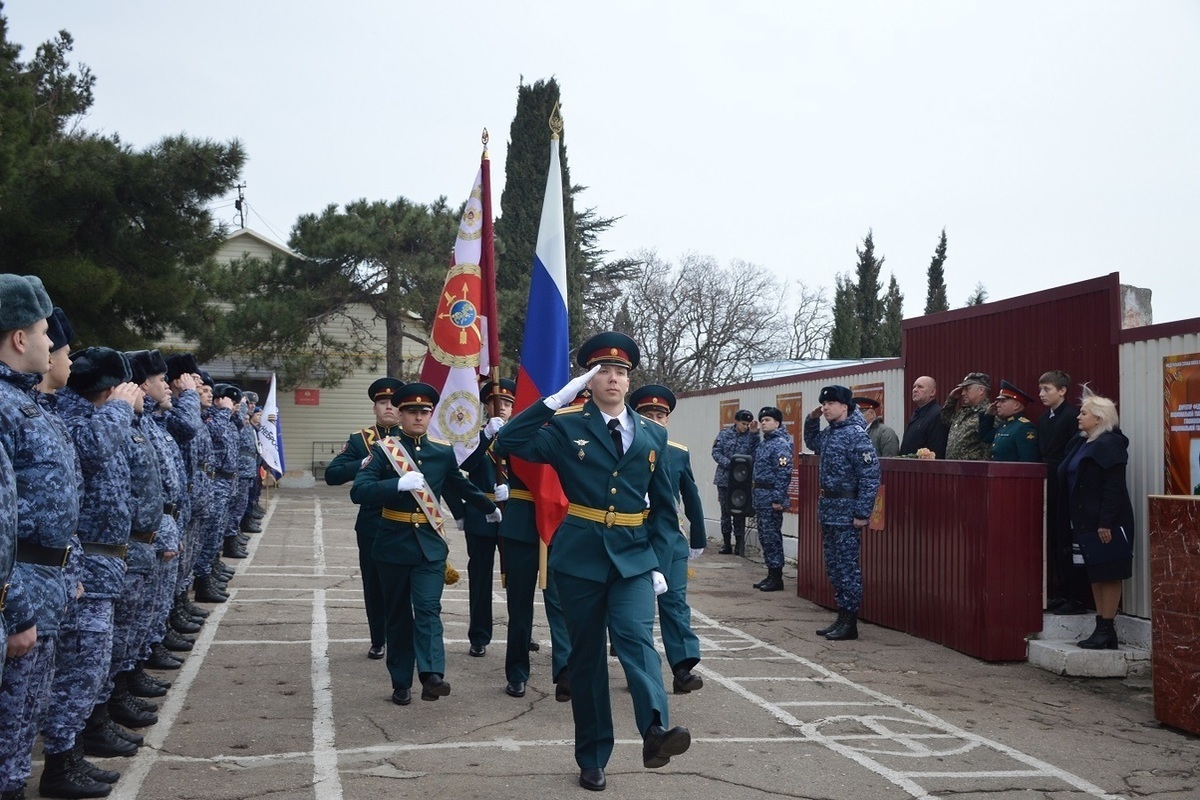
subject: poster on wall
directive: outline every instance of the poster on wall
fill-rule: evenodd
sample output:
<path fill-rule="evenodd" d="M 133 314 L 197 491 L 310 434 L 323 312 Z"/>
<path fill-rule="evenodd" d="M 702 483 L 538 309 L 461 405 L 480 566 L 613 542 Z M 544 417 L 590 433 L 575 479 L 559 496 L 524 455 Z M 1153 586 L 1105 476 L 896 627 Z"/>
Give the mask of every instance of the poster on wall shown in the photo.
<path fill-rule="evenodd" d="M 739 399 L 726 399 L 720 401 L 719 412 L 719 423 L 722 428 L 730 426 L 735 422 L 734 417 L 740 406 Z"/>
<path fill-rule="evenodd" d="M 1164 384 L 1164 442 L 1165 470 L 1164 493 L 1170 495 L 1200 495 L 1200 353 L 1165 356 L 1163 360 Z"/>
<path fill-rule="evenodd" d="M 776 395 L 776 406 L 782 411 L 786 430 L 791 435 L 793 442 L 792 465 L 792 471 L 788 489 L 789 504 L 785 511 L 794 513 L 798 512 L 800 507 L 799 500 L 800 495 L 799 474 L 797 467 L 797 459 L 803 448 L 803 422 L 805 414 L 803 407 L 803 393 L 797 392 Z"/>

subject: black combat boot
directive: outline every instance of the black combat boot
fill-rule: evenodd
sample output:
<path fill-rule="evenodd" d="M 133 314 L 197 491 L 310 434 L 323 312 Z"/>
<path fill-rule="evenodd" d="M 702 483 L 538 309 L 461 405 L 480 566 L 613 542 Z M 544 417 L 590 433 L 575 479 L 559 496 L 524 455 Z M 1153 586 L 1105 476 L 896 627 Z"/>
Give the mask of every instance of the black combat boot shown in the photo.
<path fill-rule="evenodd" d="M 855 640 L 858 638 L 857 623 L 857 613 L 847 611 L 844 618 L 836 624 L 832 630 L 825 634 L 825 638 L 832 641 L 847 640 Z"/>
<path fill-rule="evenodd" d="M 151 669 L 162 670 L 176 670 L 181 668 L 183 661 L 174 657 L 163 645 L 160 641 L 151 645 L 151 656 L 144 662 L 145 666 Z"/>
<path fill-rule="evenodd" d="M 240 524 L 240 528 L 241 532 L 250 534 L 259 533 L 263 530 L 257 520 L 248 517 L 244 517 Z"/>
<path fill-rule="evenodd" d="M 782 568 L 769 568 L 769 572 L 768 579 L 759 586 L 759 590 L 765 592 L 783 591 L 784 585 L 782 578 Z"/>
<path fill-rule="evenodd" d="M 731 545 L 731 539 L 729 534 L 723 532 L 722 536 L 723 540 L 723 546 L 719 549 L 718 554 L 733 554 L 733 549 Z"/>
<path fill-rule="evenodd" d="M 222 554 L 223 558 L 240 559 L 248 558 L 248 552 L 239 543 L 236 537 L 230 537 L 224 538 L 222 548 Z"/>
<path fill-rule="evenodd" d="M 824 636 L 832 631 L 840 624 L 844 622 L 847 612 L 843 611 L 839 609 L 836 619 L 827 626 L 816 630 L 816 635 Z"/>
<path fill-rule="evenodd" d="M 127 684 L 127 673 L 119 673 L 113 677 L 114 688 L 108 703 L 108 712 L 111 719 L 118 724 L 131 728 L 147 727 L 158 722 L 158 716 L 152 712 L 144 710 L 137 704 L 136 699 L 130 695 Z"/>
<path fill-rule="evenodd" d="M 199 632 L 201 628 L 201 624 L 197 623 L 187 614 L 178 598 L 177 598 L 169 614 L 168 620 L 170 627 L 179 633 L 184 634 L 191 634 Z"/>
<path fill-rule="evenodd" d="M 79 770 L 72 756 L 71 750 L 60 753 L 45 753 L 44 766 L 39 785 L 40 796 L 51 798 L 95 798 L 107 796 L 113 789 L 108 783 L 99 782 L 89 777 Z"/>
<path fill-rule="evenodd" d="M 207 619 L 211 612 L 196 605 L 189 599 L 186 593 L 182 597 L 182 602 L 184 610 L 193 618 L 202 621 Z"/>
<path fill-rule="evenodd" d="M 761 589 L 765 585 L 771 580 L 771 571 L 768 567 L 768 573 L 766 577 L 752 585 L 752 588 L 757 589 Z"/>
<path fill-rule="evenodd" d="M 106 704 L 98 704 L 94 709 L 83 730 L 76 738 L 77 743 L 87 755 L 104 758 L 115 757 L 130 757 L 138 751 L 138 745 L 116 734 L 113 728 L 115 727 L 109 717 Z"/>
<path fill-rule="evenodd" d="M 228 595 L 217 590 L 213 580 L 210 575 L 196 580 L 196 602 L 215 603 L 223 603 L 230 599 Z"/>
<path fill-rule="evenodd" d="M 185 652 L 192 650 L 195 642 L 183 636 L 172 629 L 168 628 L 162 642 L 163 646 L 172 653 Z"/>
<path fill-rule="evenodd" d="M 144 671 L 143 667 L 140 663 L 127 674 L 127 685 L 131 695 L 142 698 L 151 698 L 165 696 L 169 687 L 162 686 L 160 682 L 153 679 Z"/>
<path fill-rule="evenodd" d="M 71 757 L 78 770 L 93 780 L 108 784 L 114 784 L 120 779 L 120 772 L 113 770 L 103 769 L 85 759 L 82 748 L 77 743 L 71 751 Z"/>
<path fill-rule="evenodd" d="M 1077 646 L 1084 649 L 1096 650 L 1105 649 L 1118 650 L 1118 641 L 1115 629 L 1115 620 L 1109 619 L 1096 615 L 1096 627 L 1092 634 L 1087 638 L 1078 642 Z"/>
<path fill-rule="evenodd" d="M 734 553 L 736 556 L 743 557 L 745 556 L 745 534 L 741 535 L 735 535 L 734 546 Z"/>

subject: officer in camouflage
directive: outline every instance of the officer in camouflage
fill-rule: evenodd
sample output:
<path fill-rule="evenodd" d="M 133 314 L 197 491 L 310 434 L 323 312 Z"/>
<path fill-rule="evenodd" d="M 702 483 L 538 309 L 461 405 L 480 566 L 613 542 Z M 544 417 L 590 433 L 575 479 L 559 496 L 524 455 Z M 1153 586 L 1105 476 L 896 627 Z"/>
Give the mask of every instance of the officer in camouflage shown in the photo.
<path fill-rule="evenodd" d="M 852 401 L 852 392 L 845 386 L 833 385 L 824 387 L 819 396 L 821 406 L 813 410 L 805 422 L 804 436 L 807 447 L 820 456 L 819 471 L 820 495 L 818 509 L 826 571 L 833 586 L 839 614 L 836 622 L 816 632 L 831 640 L 858 639 L 857 618 L 862 596 L 860 556 L 862 531 L 869 524 L 880 482 L 880 468 L 876 451 L 865 431 L 865 420 Z M 829 426 L 821 431 L 819 419 L 823 416 Z"/>
<path fill-rule="evenodd" d="M 949 393 L 942 407 L 942 421 L 947 430 L 946 458 L 960 460 L 989 460 L 991 446 L 980 439 L 980 419 L 988 409 L 991 387 L 990 376 L 981 372 L 972 372 L 967 374 L 959 385 Z"/>
<path fill-rule="evenodd" d="M 753 501 L 757 520 L 759 539 L 768 573 L 767 577 L 752 586 L 766 593 L 783 590 L 782 570 L 784 563 L 782 540 L 782 523 L 783 511 L 789 504 L 788 492 L 793 466 L 794 442 L 783 426 L 783 413 L 778 407 L 766 406 L 759 411 L 759 428 L 762 433 L 762 441 L 755 450 L 753 466 Z"/>
<path fill-rule="evenodd" d="M 980 420 L 980 440 L 991 446 L 991 461 L 1025 462 L 1034 463 L 1041 461 L 1037 428 L 1024 414 L 1025 406 L 1034 401 L 1031 397 L 1006 380 L 1002 380 L 1000 390 Z"/>

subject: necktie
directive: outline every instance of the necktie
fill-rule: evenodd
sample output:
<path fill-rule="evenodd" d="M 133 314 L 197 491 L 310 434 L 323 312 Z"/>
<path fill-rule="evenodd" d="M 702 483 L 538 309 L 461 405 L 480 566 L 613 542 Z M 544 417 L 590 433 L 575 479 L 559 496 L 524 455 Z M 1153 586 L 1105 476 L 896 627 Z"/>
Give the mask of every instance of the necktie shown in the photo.
<path fill-rule="evenodd" d="M 615 418 L 608 421 L 607 426 L 609 428 L 617 454 L 617 458 L 621 458 L 624 454 L 624 446 L 619 420 Z"/>

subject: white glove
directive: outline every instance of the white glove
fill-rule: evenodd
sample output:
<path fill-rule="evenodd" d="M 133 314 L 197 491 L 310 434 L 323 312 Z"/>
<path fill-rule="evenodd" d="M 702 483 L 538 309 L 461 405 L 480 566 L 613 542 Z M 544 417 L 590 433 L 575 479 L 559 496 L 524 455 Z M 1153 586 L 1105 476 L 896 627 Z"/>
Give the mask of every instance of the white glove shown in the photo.
<path fill-rule="evenodd" d="M 491 417 L 485 425 L 483 431 L 486 438 L 491 439 L 495 437 L 499 430 L 504 424 L 504 420 L 499 417 Z"/>
<path fill-rule="evenodd" d="M 690 547 L 688 560 L 694 560 L 700 556 L 704 552 L 704 548 L 692 549 Z"/>
<path fill-rule="evenodd" d="M 496 502 L 506 502 L 509 498 L 509 487 L 505 484 L 496 484 L 494 487 L 494 497 Z"/>
<path fill-rule="evenodd" d="M 465 518 L 455 518 L 455 522 L 456 526 L 459 531 L 465 531 Z"/>
<path fill-rule="evenodd" d="M 495 510 L 485 516 L 486 521 L 494 523 L 498 523 L 502 521 L 502 513 L 500 509 L 496 508 Z"/>
<path fill-rule="evenodd" d="M 585 388 L 591 379 L 600 369 L 602 365 L 597 365 L 586 373 L 571 380 L 559 391 L 543 400 L 546 406 L 552 410 L 556 410 L 571 403 L 579 393 Z"/>
<path fill-rule="evenodd" d="M 660 595 L 666 592 L 668 588 L 665 576 L 660 572 L 656 570 L 651 572 L 653 590 L 656 596 Z"/>
<path fill-rule="evenodd" d="M 418 471 L 407 472 L 398 478 L 397 487 L 398 491 L 403 492 L 417 491 L 425 488 L 426 484 L 423 474 Z"/>

